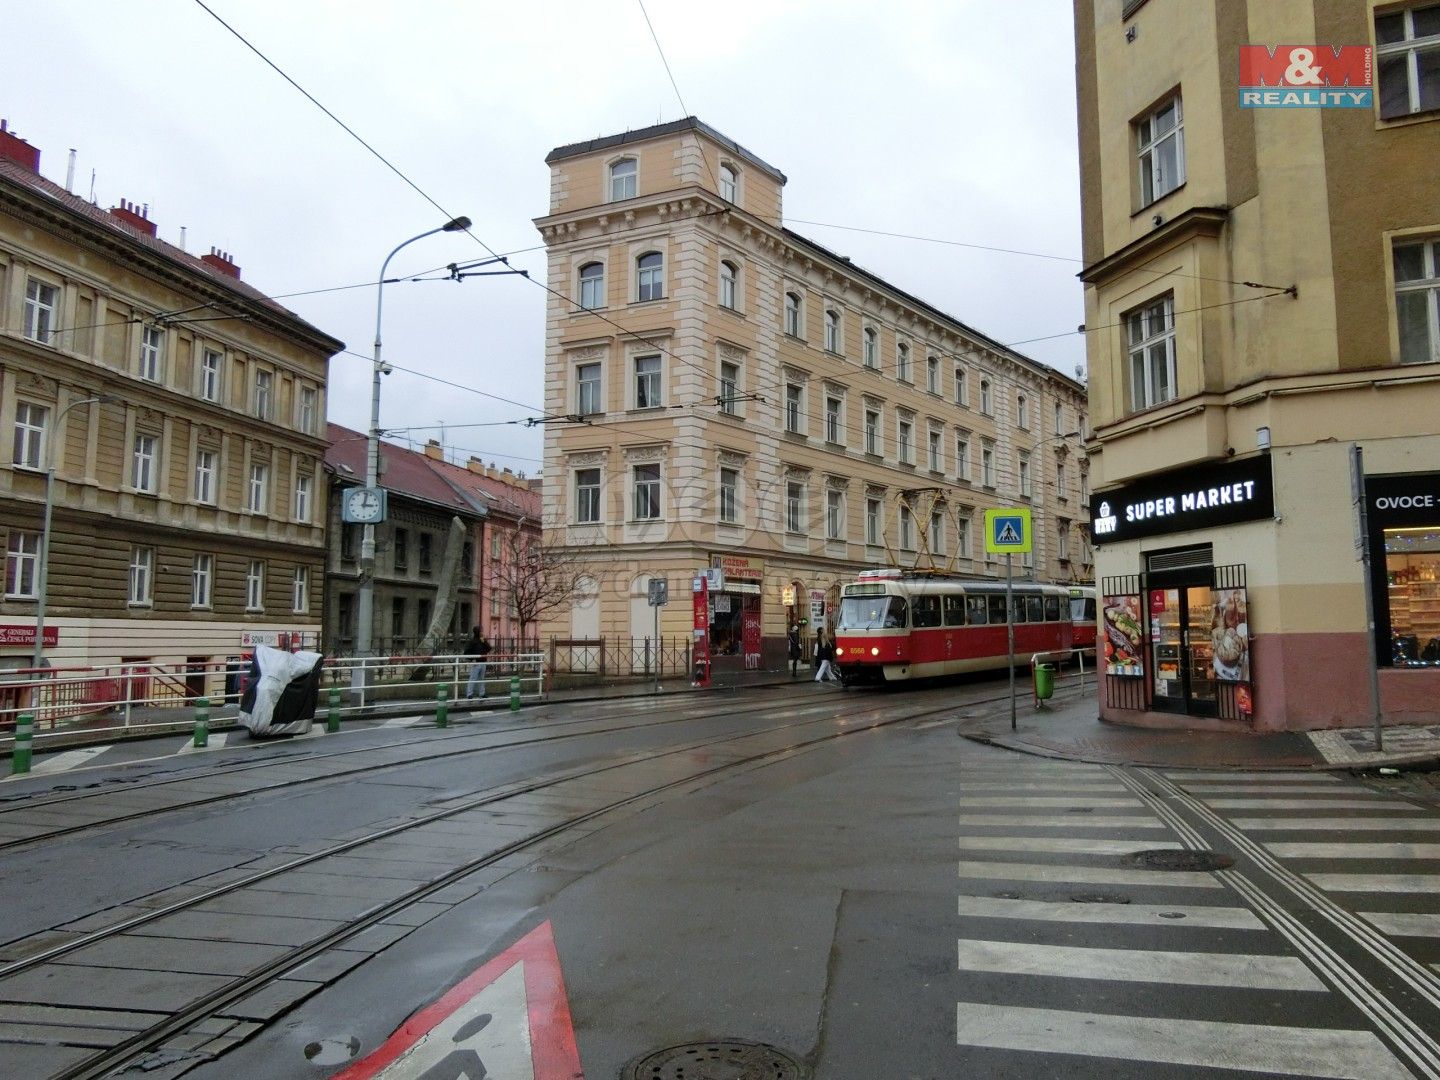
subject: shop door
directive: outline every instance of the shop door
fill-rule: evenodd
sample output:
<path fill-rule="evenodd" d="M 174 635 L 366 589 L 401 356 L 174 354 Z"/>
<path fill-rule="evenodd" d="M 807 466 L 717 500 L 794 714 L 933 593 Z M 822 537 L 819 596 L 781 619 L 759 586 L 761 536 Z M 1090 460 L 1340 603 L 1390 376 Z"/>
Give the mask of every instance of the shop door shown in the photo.
<path fill-rule="evenodd" d="M 1159 710 L 1195 715 L 1218 716 L 1217 689 L 1211 654 L 1211 623 L 1213 608 L 1213 594 L 1209 584 L 1188 584 L 1167 588 L 1149 589 L 1150 639 L 1152 645 L 1153 707 Z"/>

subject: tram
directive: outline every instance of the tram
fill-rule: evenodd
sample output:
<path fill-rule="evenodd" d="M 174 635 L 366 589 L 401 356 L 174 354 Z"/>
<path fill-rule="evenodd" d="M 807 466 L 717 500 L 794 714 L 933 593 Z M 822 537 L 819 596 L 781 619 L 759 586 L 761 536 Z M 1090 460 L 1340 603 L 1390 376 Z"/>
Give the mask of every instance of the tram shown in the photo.
<path fill-rule="evenodd" d="M 844 585 L 835 633 L 837 673 L 845 684 L 892 682 L 1006 668 L 1008 660 L 1005 582 L 895 569 L 861 571 L 855 583 Z M 1024 582 L 1013 584 L 1015 656 L 1020 664 L 1033 653 L 1071 649 L 1073 627 L 1069 587 Z"/>
<path fill-rule="evenodd" d="M 1070 586 L 1070 615 L 1072 623 L 1072 648 L 1095 650 L 1097 642 L 1097 620 L 1096 591 L 1093 586 Z"/>

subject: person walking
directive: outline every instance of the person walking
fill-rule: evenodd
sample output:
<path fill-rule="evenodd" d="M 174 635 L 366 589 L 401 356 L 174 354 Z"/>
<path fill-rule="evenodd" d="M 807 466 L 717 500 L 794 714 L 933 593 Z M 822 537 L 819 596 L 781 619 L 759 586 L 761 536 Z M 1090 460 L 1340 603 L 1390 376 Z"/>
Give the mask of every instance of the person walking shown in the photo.
<path fill-rule="evenodd" d="M 822 628 L 818 633 L 816 650 L 817 666 L 815 682 L 838 681 L 838 676 L 834 669 L 835 647 L 833 639 Z"/>
<path fill-rule="evenodd" d="M 486 696 L 486 659 L 492 648 L 482 634 L 479 625 L 473 627 L 470 637 L 466 641 L 464 655 L 472 661 L 469 671 L 465 697 L 470 698 L 477 697 L 476 690 L 477 684 L 480 691 L 478 696 L 482 698 Z"/>
<path fill-rule="evenodd" d="M 788 632 L 788 654 L 790 662 L 792 679 L 798 676 L 798 662 L 801 657 L 801 651 L 800 628 L 798 623 L 791 623 Z"/>

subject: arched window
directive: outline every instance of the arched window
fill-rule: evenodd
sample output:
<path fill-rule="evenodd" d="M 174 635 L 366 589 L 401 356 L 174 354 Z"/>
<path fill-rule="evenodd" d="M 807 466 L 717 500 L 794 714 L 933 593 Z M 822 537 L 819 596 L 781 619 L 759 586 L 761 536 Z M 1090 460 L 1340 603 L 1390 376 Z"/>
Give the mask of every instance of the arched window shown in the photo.
<path fill-rule="evenodd" d="M 582 266 L 579 271 L 579 307 L 588 310 L 602 308 L 605 304 L 604 265 L 599 262 L 591 262 Z"/>
<path fill-rule="evenodd" d="M 801 296 L 795 292 L 787 292 L 785 296 L 785 333 L 797 337 L 801 336 Z"/>
<path fill-rule="evenodd" d="M 737 307 L 737 287 L 739 268 L 735 263 L 725 260 L 720 263 L 720 306 L 734 311 Z"/>
<path fill-rule="evenodd" d="M 637 260 L 638 281 L 637 294 L 637 301 L 646 301 L 664 298 L 664 288 L 663 255 L 658 252 L 648 252 L 640 256 Z"/>
<path fill-rule="evenodd" d="M 1023 429 L 1028 429 L 1028 402 L 1026 397 L 1023 393 L 1017 395 L 1017 426 Z"/>
<path fill-rule="evenodd" d="M 992 389 L 989 379 L 982 379 L 980 385 L 980 393 L 981 397 L 980 404 L 981 412 L 986 415 L 993 415 Z"/>
<path fill-rule="evenodd" d="M 902 342 L 897 345 L 897 371 L 896 376 L 899 381 L 911 382 L 910 355 L 909 346 Z"/>
<path fill-rule="evenodd" d="M 737 172 L 733 167 L 727 164 L 722 164 L 719 173 L 719 193 L 722 198 L 730 202 L 735 202 L 737 194 Z"/>
<path fill-rule="evenodd" d="M 633 158 L 624 158 L 613 163 L 609 170 L 610 188 L 609 197 L 610 201 L 619 201 L 636 197 L 637 193 L 637 161 Z"/>
<path fill-rule="evenodd" d="M 873 327 L 866 327 L 864 331 L 864 366 L 874 369 L 878 367 L 878 333 Z"/>
<path fill-rule="evenodd" d="M 839 313 L 831 308 L 825 312 L 825 349 L 833 353 L 840 353 L 840 328 L 841 322 Z"/>

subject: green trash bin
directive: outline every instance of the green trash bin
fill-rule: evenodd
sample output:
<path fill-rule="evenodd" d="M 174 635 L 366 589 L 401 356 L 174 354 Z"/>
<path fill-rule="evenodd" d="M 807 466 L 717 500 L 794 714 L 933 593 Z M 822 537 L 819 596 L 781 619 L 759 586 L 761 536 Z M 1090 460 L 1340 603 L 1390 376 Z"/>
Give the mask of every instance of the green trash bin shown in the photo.
<path fill-rule="evenodd" d="M 1046 700 L 1052 698 L 1054 693 L 1055 665 L 1051 664 L 1037 664 L 1034 670 L 1034 691 L 1036 700 Z"/>

